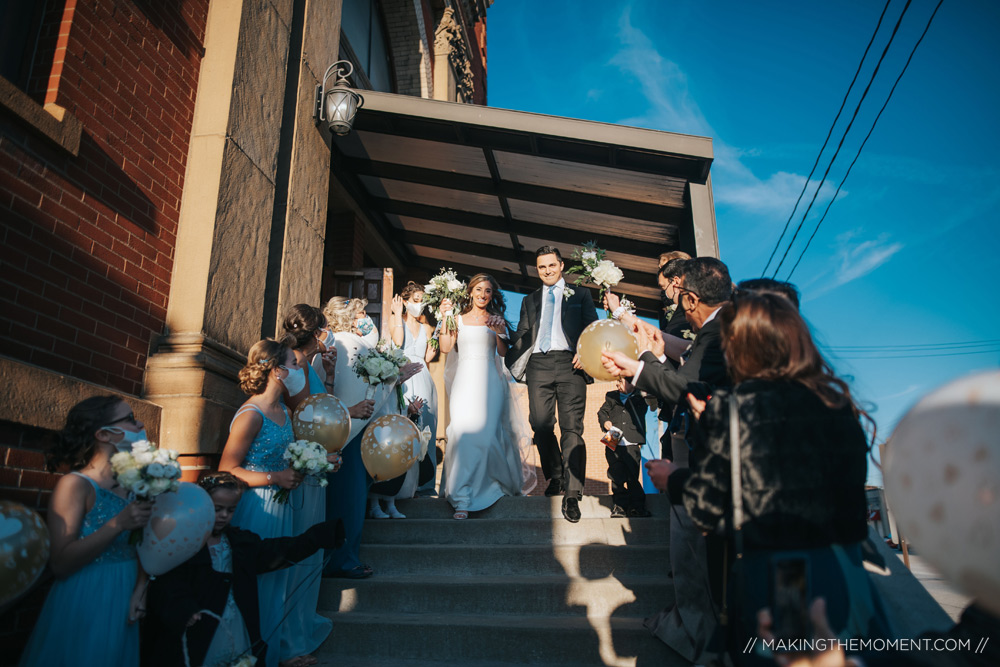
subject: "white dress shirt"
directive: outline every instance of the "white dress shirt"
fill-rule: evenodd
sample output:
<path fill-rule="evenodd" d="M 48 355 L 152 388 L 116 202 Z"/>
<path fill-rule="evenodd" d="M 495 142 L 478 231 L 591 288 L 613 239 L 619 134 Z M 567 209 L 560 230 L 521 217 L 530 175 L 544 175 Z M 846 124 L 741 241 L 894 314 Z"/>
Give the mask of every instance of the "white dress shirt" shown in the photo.
<path fill-rule="evenodd" d="M 564 301 L 565 280 L 561 278 L 554 286 L 554 311 L 552 319 L 552 327 L 549 351 L 559 350 L 564 351 L 570 351 L 570 347 L 561 324 L 562 308 Z M 539 315 L 539 327 L 544 318 L 543 316 L 546 306 L 547 291 L 551 288 L 543 285 L 541 297 L 541 309 Z M 543 332 L 539 331 L 536 336 L 536 341 L 531 353 L 541 353 L 540 344 Z"/>

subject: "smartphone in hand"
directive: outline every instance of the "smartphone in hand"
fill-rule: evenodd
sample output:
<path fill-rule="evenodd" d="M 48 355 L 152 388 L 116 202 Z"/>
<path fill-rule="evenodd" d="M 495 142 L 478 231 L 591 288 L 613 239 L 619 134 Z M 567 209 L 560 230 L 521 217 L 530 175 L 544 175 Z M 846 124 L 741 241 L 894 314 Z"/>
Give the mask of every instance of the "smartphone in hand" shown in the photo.
<path fill-rule="evenodd" d="M 809 606 L 811 599 L 810 582 L 810 563 L 808 557 L 803 554 L 774 557 L 771 562 L 771 579 L 770 604 L 773 620 L 773 632 L 776 640 L 783 642 L 811 639 L 814 635 L 809 613 Z"/>

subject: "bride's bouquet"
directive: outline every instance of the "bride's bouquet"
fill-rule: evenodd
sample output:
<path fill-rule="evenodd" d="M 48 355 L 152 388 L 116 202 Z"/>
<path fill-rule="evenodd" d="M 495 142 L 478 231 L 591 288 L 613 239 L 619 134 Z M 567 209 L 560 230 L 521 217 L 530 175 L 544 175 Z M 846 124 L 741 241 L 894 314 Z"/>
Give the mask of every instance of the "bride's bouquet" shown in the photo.
<path fill-rule="evenodd" d="M 446 299 L 450 300 L 455 307 L 459 307 L 468 297 L 466 283 L 458 279 L 457 274 L 452 270 L 446 270 L 442 268 L 438 275 L 434 276 L 424 288 L 424 297 L 423 301 L 435 315 L 439 322 L 444 321 L 444 332 L 450 332 L 458 330 L 452 309 L 442 314 L 439 305 Z"/>
<path fill-rule="evenodd" d="M 289 467 L 309 477 L 314 477 L 318 486 L 325 487 L 329 484 L 324 474 L 334 471 L 334 465 L 327 460 L 328 453 L 319 443 L 300 439 L 289 444 L 283 456 Z M 273 502 L 281 504 L 287 503 L 289 498 L 289 489 L 281 488 L 273 495 Z"/>
<path fill-rule="evenodd" d="M 356 375 L 369 386 L 366 392 L 366 399 L 374 398 L 377 385 L 395 380 L 399 376 L 401 368 L 410 362 L 404 351 L 385 339 L 381 339 L 375 347 L 366 351 L 358 356 L 353 369 Z"/>
<path fill-rule="evenodd" d="M 602 301 L 607 290 L 617 285 L 624 277 L 622 272 L 611 260 L 605 259 L 605 251 L 597 247 L 595 242 L 589 241 L 572 252 L 571 259 L 579 263 L 567 269 L 567 273 L 579 275 L 574 284 L 581 285 L 587 282 L 597 285 L 600 289 L 598 301 Z"/>
<path fill-rule="evenodd" d="M 165 492 L 177 491 L 182 471 L 178 460 L 178 452 L 170 449 L 160 449 L 148 441 L 142 440 L 132 444 L 131 451 L 124 451 L 114 454 L 110 459 L 113 475 L 119 484 L 139 500 L 148 501 Z M 135 529 L 130 536 L 129 544 L 138 544 L 142 537 L 142 529 Z"/>

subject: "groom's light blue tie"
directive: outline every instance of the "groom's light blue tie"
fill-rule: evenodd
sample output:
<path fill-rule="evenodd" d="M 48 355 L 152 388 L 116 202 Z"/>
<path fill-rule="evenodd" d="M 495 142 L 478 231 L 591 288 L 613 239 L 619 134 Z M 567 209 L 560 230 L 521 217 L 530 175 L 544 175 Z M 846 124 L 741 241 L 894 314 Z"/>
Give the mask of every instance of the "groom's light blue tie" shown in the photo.
<path fill-rule="evenodd" d="M 540 326 L 541 332 L 539 347 L 543 353 L 547 353 L 551 347 L 552 325 L 554 312 L 555 300 L 554 294 L 556 286 L 549 286 L 546 290 L 545 295 L 545 299 L 542 310 Z"/>

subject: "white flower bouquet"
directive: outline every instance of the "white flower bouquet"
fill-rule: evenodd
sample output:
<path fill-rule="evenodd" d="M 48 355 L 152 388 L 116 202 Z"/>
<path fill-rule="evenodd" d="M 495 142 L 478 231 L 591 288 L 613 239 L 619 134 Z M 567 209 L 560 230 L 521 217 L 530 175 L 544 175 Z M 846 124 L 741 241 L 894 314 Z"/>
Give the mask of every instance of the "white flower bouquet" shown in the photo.
<path fill-rule="evenodd" d="M 602 301 L 605 294 L 610 288 L 616 286 L 624 277 L 622 272 L 611 260 L 605 259 L 605 251 L 597 247 L 595 242 L 591 241 L 584 244 L 573 252 L 570 258 L 578 263 L 568 269 L 567 273 L 579 275 L 574 284 L 581 285 L 587 282 L 597 285 L 600 289 L 598 300 Z"/>
<path fill-rule="evenodd" d="M 289 444 L 283 456 L 289 467 L 307 477 L 314 477 L 316 486 L 325 487 L 329 484 L 325 474 L 334 470 L 334 465 L 327 460 L 328 453 L 319 443 L 300 439 Z M 288 502 L 290 489 L 280 488 L 273 496 L 274 502 L 283 504 Z"/>
<path fill-rule="evenodd" d="M 163 493 L 177 490 L 182 472 L 177 451 L 169 449 L 160 449 L 148 441 L 142 440 L 132 444 L 131 452 L 118 452 L 112 456 L 110 461 L 114 477 L 121 486 L 134 495 L 136 499 L 148 501 Z M 131 531 L 130 544 L 136 544 L 141 541 L 142 533 L 141 529 Z"/>
<path fill-rule="evenodd" d="M 359 355 L 353 368 L 356 375 L 369 385 L 365 398 L 370 399 L 374 397 L 376 385 L 395 380 L 399 375 L 401 368 L 410 362 L 401 349 L 393 346 L 391 342 L 381 339 L 376 347 Z"/>
<path fill-rule="evenodd" d="M 457 274 L 451 269 L 441 269 L 438 275 L 434 276 L 424 288 L 424 297 L 423 301 L 439 321 L 444 321 L 444 332 L 451 332 L 457 329 L 453 311 L 449 310 L 443 314 L 440 310 L 440 304 L 446 299 L 450 300 L 454 307 L 460 308 L 468 297 L 466 283 L 458 279 Z"/>

